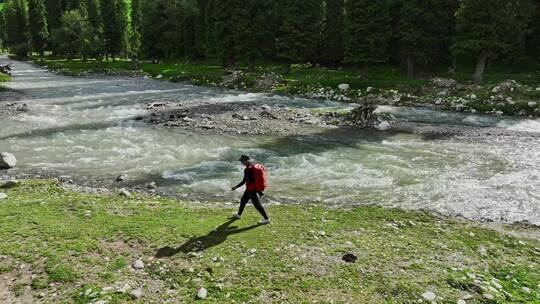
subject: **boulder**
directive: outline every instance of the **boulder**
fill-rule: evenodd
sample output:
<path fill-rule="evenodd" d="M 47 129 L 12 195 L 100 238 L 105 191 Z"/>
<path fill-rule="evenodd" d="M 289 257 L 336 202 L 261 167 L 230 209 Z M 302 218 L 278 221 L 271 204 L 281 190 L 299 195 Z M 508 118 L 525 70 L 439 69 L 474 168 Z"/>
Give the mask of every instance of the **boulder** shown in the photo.
<path fill-rule="evenodd" d="M 15 187 L 19 184 L 17 180 L 8 180 L 0 184 L 0 188 L 11 188 Z"/>
<path fill-rule="evenodd" d="M 391 124 L 387 121 L 383 121 L 381 122 L 377 125 L 374 127 L 378 130 L 383 131 L 389 130 L 391 128 Z"/>
<path fill-rule="evenodd" d="M 1 152 L 3 153 L 0 153 L 0 169 L 10 169 L 16 166 L 17 161 L 14 155 L 10 153 L 5 152 Z"/>
<path fill-rule="evenodd" d="M 345 83 L 341 83 L 343 84 L 339 84 L 338 87 L 340 90 L 345 91 L 349 90 L 350 89 L 350 85 Z"/>

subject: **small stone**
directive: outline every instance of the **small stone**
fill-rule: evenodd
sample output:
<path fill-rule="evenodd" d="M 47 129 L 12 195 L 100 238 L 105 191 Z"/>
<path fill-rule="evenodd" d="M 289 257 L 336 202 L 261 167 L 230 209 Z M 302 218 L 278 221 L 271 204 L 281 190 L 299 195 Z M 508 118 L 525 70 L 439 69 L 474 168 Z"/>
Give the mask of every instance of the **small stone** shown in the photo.
<path fill-rule="evenodd" d="M 470 294 L 469 293 L 465 294 L 462 298 L 464 300 L 468 300 L 473 298 L 474 297 Z"/>
<path fill-rule="evenodd" d="M 136 259 L 138 260 L 135 260 L 132 266 L 134 267 L 132 268 L 139 269 L 144 269 L 145 266 L 143 261 L 140 259 Z"/>
<path fill-rule="evenodd" d="M 116 179 L 117 182 L 121 182 L 126 180 L 127 179 L 127 175 L 119 175 Z"/>
<path fill-rule="evenodd" d="M 489 300 L 493 300 L 494 298 L 494 296 L 492 294 L 486 293 L 482 295 L 483 298 Z"/>
<path fill-rule="evenodd" d="M 131 291 L 130 294 L 134 299 L 138 299 L 142 297 L 142 290 L 140 289 L 135 289 Z"/>
<path fill-rule="evenodd" d="M 467 304 L 465 300 L 461 299 L 459 299 L 456 304 Z"/>
<path fill-rule="evenodd" d="M 537 102 L 528 102 L 528 106 L 531 108 L 537 107 Z"/>
<path fill-rule="evenodd" d="M 197 293 L 197 298 L 200 299 L 206 299 L 208 295 L 208 291 L 203 287 L 204 288 L 200 288 Z"/>
<path fill-rule="evenodd" d="M 0 200 L 8 198 L 6 197 L 8 196 L 4 193 L 0 192 Z"/>
<path fill-rule="evenodd" d="M 374 90 L 374 88 L 372 87 L 367 87 L 366 92 L 369 93 L 373 92 Z"/>
<path fill-rule="evenodd" d="M 94 303 L 95 304 L 106 304 L 109 302 L 105 300 L 99 300 Z"/>
<path fill-rule="evenodd" d="M 429 291 L 426 292 L 421 295 L 423 299 L 424 299 L 428 301 L 435 301 L 436 297 L 436 296 L 433 292 Z"/>
<path fill-rule="evenodd" d="M 320 231 L 317 233 L 321 236 L 326 236 L 326 232 L 324 231 Z"/>
<path fill-rule="evenodd" d="M 128 283 L 125 283 L 125 284 L 117 289 L 115 290 L 119 293 L 125 293 L 132 288 L 131 287 Z"/>
<path fill-rule="evenodd" d="M 350 89 L 350 85 L 345 83 L 341 83 L 343 84 L 339 84 L 338 87 L 340 90 L 345 91 L 349 90 Z"/>
<path fill-rule="evenodd" d="M 527 287 L 522 287 L 521 290 L 525 293 L 530 294 L 531 292 L 531 290 Z"/>
<path fill-rule="evenodd" d="M 251 249 L 247 251 L 251 254 L 254 254 L 258 251 L 254 248 Z"/>
<path fill-rule="evenodd" d="M 152 182 L 148 184 L 147 187 L 149 189 L 157 189 L 157 185 L 156 182 Z"/>
<path fill-rule="evenodd" d="M 120 189 L 119 192 L 120 196 L 129 197 L 127 198 L 131 197 L 131 193 L 127 190 L 124 188 Z"/>

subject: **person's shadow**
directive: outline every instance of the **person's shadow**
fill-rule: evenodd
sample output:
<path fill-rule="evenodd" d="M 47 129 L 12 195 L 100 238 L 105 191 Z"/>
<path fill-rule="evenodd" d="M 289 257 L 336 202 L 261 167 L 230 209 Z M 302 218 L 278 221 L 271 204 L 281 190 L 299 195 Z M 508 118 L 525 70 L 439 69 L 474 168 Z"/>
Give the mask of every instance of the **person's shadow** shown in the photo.
<path fill-rule="evenodd" d="M 158 250 L 155 255 L 156 258 L 160 258 L 171 257 L 179 253 L 199 252 L 224 243 L 229 235 L 237 234 L 251 230 L 260 226 L 258 224 L 243 228 L 239 228 L 235 226 L 231 227 L 229 226 L 237 220 L 235 219 L 231 219 L 229 220 L 210 232 L 206 235 L 197 237 L 193 237 L 179 247 L 175 248 L 168 246 L 163 247 Z"/>

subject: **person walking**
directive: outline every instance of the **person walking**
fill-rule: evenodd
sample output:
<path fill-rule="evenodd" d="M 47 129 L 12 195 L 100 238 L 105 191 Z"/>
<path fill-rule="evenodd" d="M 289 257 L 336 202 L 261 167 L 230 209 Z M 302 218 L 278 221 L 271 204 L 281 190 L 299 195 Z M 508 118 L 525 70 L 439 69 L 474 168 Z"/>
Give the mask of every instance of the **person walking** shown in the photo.
<path fill-rule="evenodd" d="M 231 218 L 240 219 L 247 203 L 251 200 L 256 209 L 264 217 L 258 223 L 262 225 L 269 224 L 270 222 L 266 212 L 259 199 L 259 195 L 262 197 L 267 186 L 267 179 L 266 168 L 260 164 L 255 164 L 253 159 L 250 156 L 242 155 L 239 160 L 245 166 L 243 180 L 236 186 L 232 187 L 232 192 L 246 184 L 246 189 L 241 199 L 238 213 L 234 214 Z"/>

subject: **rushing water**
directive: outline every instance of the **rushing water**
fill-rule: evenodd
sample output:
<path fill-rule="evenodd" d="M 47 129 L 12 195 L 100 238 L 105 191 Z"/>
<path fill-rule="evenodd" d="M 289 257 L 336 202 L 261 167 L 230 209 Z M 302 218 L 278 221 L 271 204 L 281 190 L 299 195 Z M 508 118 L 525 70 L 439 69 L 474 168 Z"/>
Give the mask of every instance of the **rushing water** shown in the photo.
<path fill-rule="evenodd" d="M 75 78 L 56 75 L 30 65 L 1 58 L 0 64 L 12 63 L 14 76 L 9 86 L 22 92 L 24 97 L 20 102 L 29 104 L 31 111 L 14 117 L 0 118 L 0 150 L 15 153 L 20 163 L 14 173 L 40 172 L 99 180 L 113 180 L 118 174 L 127 174 L 130 180 L 144 184 L 154 180 L 166 192 L 192 199 L 231 200 L 240 194 L 230 192 L 229 188 L 241 178 L 242 169 L 236 161 L 240 154 L 251 154 L 269 167 L 272 186 L 267 195 L 269 200 L 285 203 L 322 202 L 334 205 L 375 204 L 416 209 L 428 209 L 452 215 L 506 221 L 526 220 L 540 225 L 540 137 L 522 135 L 498 137 L 480 143 L 452 138 L 429 138 L 420 134 L 353 131 L 349 130 L 322 130 L 314 136 L 244 136 L 210 135 L 205 133 L 151 126 L 131 119 L 136 116 L 146 115 L 145 104 L 150 101 L 168 101 L 187 103 L 195 101 L 225 102 L 258 101 L 262 104 L 282 104 L 294 107 L 320 107 L 337 106 L 332 104 L 258 94 L 248 94 L 153 80 L 106 77 Z M 420 123 L 499 127 L 509 130 L 540 132 L 540 122 L 536 120 L 519 120 L 437 112 L 419 109 L 382 107 L 378 111 L 390 112 L 400 119 Z"/>

